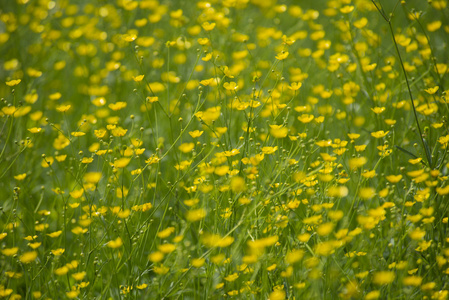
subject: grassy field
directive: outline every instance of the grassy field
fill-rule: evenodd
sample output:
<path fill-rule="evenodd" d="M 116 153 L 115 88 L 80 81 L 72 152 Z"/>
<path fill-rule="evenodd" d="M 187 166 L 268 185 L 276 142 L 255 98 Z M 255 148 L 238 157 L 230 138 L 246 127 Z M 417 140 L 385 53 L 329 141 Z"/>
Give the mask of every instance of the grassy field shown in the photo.
<path fill-rule="evenodd" d="M 449 9 L 447 0 L 418 1 L 368 0 L 213 0 L 207 1 L 133 0 L 2 0 L 0 10 L 0 299 L 397 299 L 449 299 L 449 140 L 448 121 Z"/>

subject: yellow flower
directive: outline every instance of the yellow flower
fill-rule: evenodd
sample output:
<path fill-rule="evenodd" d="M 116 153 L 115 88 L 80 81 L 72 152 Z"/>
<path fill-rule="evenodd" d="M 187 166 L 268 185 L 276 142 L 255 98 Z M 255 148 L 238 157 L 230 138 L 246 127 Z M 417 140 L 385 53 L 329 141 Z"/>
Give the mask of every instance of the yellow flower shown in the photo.
<path fill-rule="evenodd" d="M 100 172 L 87 172 L 83 177 L 84 181 L 91 184 L 97 184 L 100 180 L 102 176 L 102 173 Z"/>
<path fill-rule="evenodd" d="M 6 115 L 13 115 L 16 111 L 17 110 L 15 106 L 7 106 L 2 108 L 2 112 Z"/>
<path fill-rule="evenodd" d="M 284 127 L 282 126 L 284 125 L 269 125 L 270 127 L 270 134 L 275 138 L 284 138 L 287 136 L 288 132 L 288 128 Z"/>
<path fill-rule="evenodd" d="M 62 233 L 61 229 L 60 231 L 53 232 L 48 234 L 47 235 L 52 238 L 56 238 L 60 236 Z"/>
<path fill-rule="evenodd" d="M 202 135 L 204 131 L 194 130 L 196 131 L 193 131 L 189 132 L 189 134 L 192 138 L 196 138 L 201 136 Z"/>
<path fill-rule="evenodd" d="M 242 192 L 246 190 L 246 184 L 244 178 L 243 178 L 239 176 L 236 176 L 231 178 L 231 184 L 230 182 L 231 189 L 234 193 L 238 193 Z"/>
<path fill-rule="evenodd" d="M 449 194 L 449 185 L 448 185 L 444 187 L 440 187 L 436 188 L 436 192 L 440 195 L 443 196 Z"/>
<path fill-rule="evenodd" d="M 113 164 L 115 168 L 125 168 L 129 163 L 131 159 L 130 158 L 122 157 L 124 158 L 117 159 Z"/>
<path fill-rule="evenodd" d="M 372 291 L 366 294 L 364 299 L 367 300 L 374 300 L 379 298 L 380 296 L 380 291 L 376 290 Z"/>
<path fill-rule="evenodd" d="M 286 59 L 288 57 L 289 53 L 288 51 L 283 51 L 277 54 L 275 58 L 281 61 L 282 60 Z"/>
<path fill-rule="evenodd" d="M 4 254 L 6 256 L 12 256 L 16 254 L 17 254 L 17 253 L 19 249 L 18 247 L 15 247 L 11 248 L 6 248 L 1 250 L 2 254 Z"/>
<path fill-rule="evenodd" d="M 145 75 L 139 75 L 135 77 L 134 76 L 132 77 L 135 82 L 139 82 L 143 80 L 144 76 Z"/>
<path fill-rule="evenodd" d="M 439 86 L 436 86 L 431 88 L 425 89 L 425 93 L 426 92 L 431 95 L 435 94 L 438 90 L 439 88 Z"/>
<path fill-rule="evenodd" d="M 359 138 L 360 136 L 360 134 L 353 133 L 349 133 L 347 134 L 348 136 L 351 140 L 355 140 Z"/>
<path fill-rule="evenodd" d="M 71 132 L 71 135 L 75 137 L 78 137 L 83 136 L 86 134 L 83 132 Z"/>
<path fill-rule="evenodd" d="M 74 273 L 71 275 L 76 281 L 81 281 L 85 278 L 86 274 L 86 272 L 84 271 L 80 272 Z"/>
<path fill-rule="evenodd" d="M 61 105 L 56 108 L 59 112 L 67 112 L 71 107 L 71 105 Z"/>
<path fill-rule="evenodd" d="M 109 241 L 107 244 L 108 247 L 113 249 L 121 247 L 123 244 L 122 240 L 119 236 L 117 239 Z"/>
<path fill-rule="evenodd" d="M 307 123 L 311 122 L 314 118 L 314 115 L 308 114 L 302 114 L 302 115 L 298 117 L 298 120 L 303 123 Z"/>
<path fill-rule="evenodd" d="M 300 82 L 294 82 L 289 86 L 288 87 L 289 89 L 295 91 L 300 89 L 302 85 L 302 83 Z"/>
<path fill-rule="evenodd" d="M 344 14 L 347 14 L 353 11 L 354 10 L 354 6 L 347 5 L 345 6 L 341 8 L 340 7 L 340 12 Z"/>
<path fill-rule="evenodd" d="M 136 40 L 137 36 L 138 35 L 132 34 L 124 34 L 122 37 L 124 41 L 128 42 L 132 42 L 132 41 Z"/>
<path fill-rule="evenodd" d="M 195 145 L 194 143 L 185 143 L 181 144 L 178 148 L 181 152 L 185 153 L 189 153 L 190 152 L 194 149 Z"/>
<path fill-rule="evenodd" d="M 62 276 L 68 273 L 69 269 L 67 266 L 64 266 L 60 268 L 54 270 L 54 273 L 58 276 Z"/>
<path fill-rule="evenodd" d="M 82 227 L 78 226 L 74 228 L 70 231 L 73 233 L 77 235 L 85 233 L 88 231 L 87 228 L 83 229 Z"/>
<path fill-rule="evenodd" d="M 393 282 L 396 276 L 394 272 L 390 271 L 382 271 L 374 273 L 373 278 L 373 283 L 377 285 L 385 285 Z"/>
<path fill-rule="evenodd" d="M 408 162 L 412 164 L 416 164 L 422 161 L 422 158 L 417 158 L 415 159 L 409 159 Z"/>
<path fill-rule="evenodd" d="M 93 100 L 92 101 L 93 104 L 98 107 L 104 106 L 106 103 L 106 99 L 103 97 L 100 97 L 96 98 Z"/>
<path fill-rule="evenodd" d="M 88 158 L 90 157 L 83 157 L 82 161 L 81 162 L 81 163 L 86 164 L 88 164 L 92 162 L 93 160 L 93 158 L 92 157 Z"/>
<path fill-rule="evenodd" d="M 34 134 L 37 133 L 41 132 L 42 128 L 36 127 L 32 127 L 34 128 L 29 128 L 28 131 Z"/>
<path fill-rule="evenodd" d="M 426 231 L 419 228 L 419 227 L 409 232 L 409 234 L 410 238 L 414 240 L 419 240 L 423 239 L 426 233 Z"/>
<path fill-rule="evenodd" d="M 162 275 L 166 274 L 170 270 L 169 268 L 162 265 L 163 266 L 158 267 L 154 267 L 153 271 L 157 274 Z"/>
<path fill-rule="evenodd" d="M 135 286 L 137 287 L 136 288 L 140 290 L 145 289 L 148 285 L 144 283 L 140 285 Z"/>
<path fill-rule="evenodd" d="M 362 18 L 353 22 L 354 27 L 359 28 L 357 29 L 362 29 L 364 27 L 368 24 L 368 22 L 367 18 L 363 17 Z"/>
<path fill-rule="evenodd" d="M 272 236 L 255 240 L 250 241 L 247 243 L 250 248 L 258 249 L 268 247 L 274 245 L 279 239 L 280 238 L 276 235 L 277 236 Z"/>
<path fill-rule="evenodd" d="M 163 253 L 167 254 L 172 252 L 176 250 L 176 246 L 173 244 L 167 243 L 165 244 L 159 245 L 158 247 L 159 251 L 161 251 Z"/>
<path fill-rule="evenodd" d="M 201 24 L 203 25 L 201 25 L 204 30 L 207 31 L 211 31 L 215 28 L 216 24 L 217 23 L 213 23 L 205 22 L 203 23 Z"/>
<path fill-rule="evenodd" d="M 330 234 L 333 230 L 335 226 L 334 224 L 329 222 L 330 223 L 326 223 L 319 225 L 316 231 L 317 231 L 318 235 L 322 236 L 326 236 Z"/>
<path fill-rule="evenodd" d="M 22 173 L 22 174 L 15 175 L 14 178 L 15 179 L 19 181 L 21 181 L 25 179 L 27 175 L 26 173 Z"/>
<path fill-rule="evenodd" d="M 386 176 L 387 181 L 389 181 L 389 182 L 394 184 L 395 183 L 399 182 L 402 178 L 403 176 L 399 174 L 400 175 L 390 175 Z"/>
<path fill-rule="evenodd" d="M 77 298 L 80 292 L 79 290 L 73 290 L 69 292 L 66 292 L 66 296 L 70 299 L 72 299 Z"/>
<path fill-rule="evenodd" d="M 361 188 L 359 192 L 359 197 L 363 199 L 364 200 L 368 200 L 374 197 L 376 193 L 375 194 L 375 189 L 370 187 L 363 187 L 365 188 Z"/>
<path fill-rule="evenodd" d="M 22 263 L 27 264 L 32 262 L 37 258 L 38 254 L 36 251 L 32 251 L 30 252 L 26 252 L 22 254 L 19 258 L 19 259 Z"/>
<path fill-rule="evenodd" d="M 205 259 L 203 258 L 194 258 L 196 259 L 192 259 L 191 263 L 193 267 L 198 268 L 204 265 L 205 261 Z"/>
<path fill-rule="evenodd" d="M 349 161 L 349 166 L 351 170 L 354 170 L 361 167 L 367 163 L 367 159 L 364 157 L 361 157 L 357 158 L 351 158 Z"/>
<path fill-rule="evenodd" d="M 284 300 L 286 297 L 285 291 L 281 290 L 276 290 L 271 293 L 270 292 L 269 299 L 272 300 Z"/>
<path fill-rule="evenodd" d="M 236 90 L 238 87 L 236 83 L 234 82 L 225 82 L 223 85 L 223 87 L 227 90 Z"/>
<path fill-rule="evenodd" d="M 385 107 L 375 107 L 370 109 L 376 114 L 381 114 L 384 110 L 385 112 Z"/>
<path fill-rule="evenodd" d="M 234 273 L 232 274 L 231 274 L 223 278 L 227 281 L 230 282 L 236 281 L 235 280 L 239 277 L 238 273 Z"/>
<path fill-rule="evenodd" d="M 285 261 L 289 264 L 293 264 L 301 260 L 303 257 L 305 253 L 304 252 L 302 249 L 294 249 L 291 251 L 287 252 L 286 256 L 285 257 Z"/>
<path fill-rule="evenodd" d="M 111 109 L 111 110 L 116 111 L 120 110 L 126 107 L 127 105 L 127 103 L 125 102 L 115 102 L 117 103 L 112 103 L 107 106 Z"/>
<path fill-rule="evenodd" d="M 427 29 L 429 32 L 433 32 L 438 30 L 442 26 L 442 22 L 440 20 L 436 20 L 436 21 L 431 22 L 427 24 Z"/>
<path fill-rule="evenodd" d="M 382 131 L 372 132 L 371 135 L 372 136 L 376 138 L 382 138 L 386 136 L 389 132 L 390 131 L 385 132 L 381 130 Z"/>
<path fill-rule="evenodd" d="M 147 101 L 150 103 L 158 102 L 158 97 L 156 96 L 154 97 L 147 97 L 146 100 Z"/>
<path fill-rule="evenodd" d="M 169 237 L 173 232 L 174 234 L 175 228 L 173 227 L 169 227 L 157 233 L 157 236 L 162 239 Z"/>
<path fill-rule="evenodd" d="M 156 263 L 162 261 L 163 257 L 164 259 L 164 254 L 162 252 L 156 251 L 157 252 L 150 253 L 148 257 L 148 259 L 152 262 Z"/>
<path fill-rule="evenodd" d="M 205 209 L 201 208 L 199 209 L 191 210 L 187 211 L 186 215 L 186 219 L 190 222 L 194 222 L 199 221 L 205 217 L 207 213 Z"/>
<path fill-rule="evenodd" d="M 18 85 L 21 81 L 21 79 L 15 79 L 17 80 L 12 80 L 5 82 L 6 84 L 7 85 L 11 87 L 14 86 Z"/>
<path fill-rule="evenodd" d="M 203 46 L 208 44 L 209 43 L 209 39 L 207 38 L 198 38 L 198 40 L 197 40 L 199 44 Z"/>

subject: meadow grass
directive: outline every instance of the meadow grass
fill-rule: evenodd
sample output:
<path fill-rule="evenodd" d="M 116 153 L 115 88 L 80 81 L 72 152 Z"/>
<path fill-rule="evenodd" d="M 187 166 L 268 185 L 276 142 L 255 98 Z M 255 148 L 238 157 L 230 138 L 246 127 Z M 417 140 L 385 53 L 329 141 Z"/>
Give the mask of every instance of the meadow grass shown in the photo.
<path fill-rule="evenodd" d="M 293 1 L 269 0 L 222 0 L 200 1 L 156 0 L 131 1 L 11 0 L 0 4 L 0 298 L 11 299 L 409 299 L 449 299 L 449 200 L 448 63 L 449 8 L 447 0 L 418 1 L 340 0 Z"/>

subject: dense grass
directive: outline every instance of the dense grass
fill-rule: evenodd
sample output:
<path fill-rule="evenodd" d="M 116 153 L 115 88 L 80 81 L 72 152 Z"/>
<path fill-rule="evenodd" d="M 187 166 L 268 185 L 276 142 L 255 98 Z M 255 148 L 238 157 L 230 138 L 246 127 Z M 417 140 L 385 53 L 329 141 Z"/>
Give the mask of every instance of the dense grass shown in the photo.
<path fill-rule="evenodd" d="M 96 299 L 215 299 L 219 298 L 258 299 L 447 299 L 449 294 L 448 171 L 448 56 L 449 12 L 446 0 L 420 1 L 317 0 L 311 1 L 242 0 L 204 1 L 147 0 L 87 1 L 10 0 L 0 4 L 0 271 L 0 297 L 47 299 L 79 298 Z"/>

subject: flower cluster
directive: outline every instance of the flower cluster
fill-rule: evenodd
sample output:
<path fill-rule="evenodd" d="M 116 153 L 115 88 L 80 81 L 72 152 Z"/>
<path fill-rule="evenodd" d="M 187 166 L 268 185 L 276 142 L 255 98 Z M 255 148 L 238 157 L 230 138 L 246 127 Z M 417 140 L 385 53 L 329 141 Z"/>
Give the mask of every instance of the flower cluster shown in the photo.
<path fill-rule="evenodd" d="M 1 3 L 0 22 L 0 299 L 65 299 L 106 297 L 116 299 L 208 298 L 267 299 L 391 299 L 396 298 L 449 299 L 449 263 L 449 157 L 447 36 L 449 32 L 448 0 L 417 1 L 325 0 L 310 1 L 250 0 L 171 1 L 159 0 L 76 1 L 72 0 L 12 0 Z"/>

